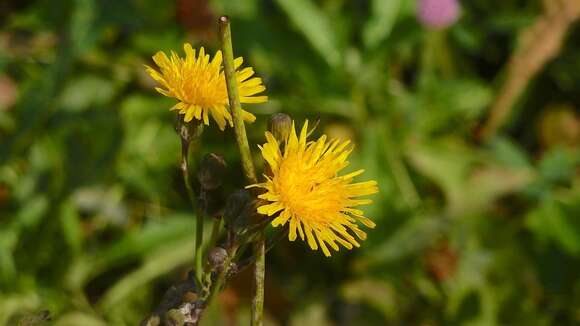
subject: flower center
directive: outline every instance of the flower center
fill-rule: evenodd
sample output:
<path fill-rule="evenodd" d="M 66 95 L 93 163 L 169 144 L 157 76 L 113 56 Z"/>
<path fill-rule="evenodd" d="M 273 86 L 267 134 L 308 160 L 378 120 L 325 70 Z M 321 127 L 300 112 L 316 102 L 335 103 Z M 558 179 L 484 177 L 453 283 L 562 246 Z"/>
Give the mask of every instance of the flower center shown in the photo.
<path fill-rule="evenodd" d="M 181 75 L 186 77 L 182 79 L 180 84 L 178 96 L 183 102 L 200 106 L 203 108 L 210 108 L 216 106 L 227 104 L 227 94 L 224 76 L 219 74 L 219 71 L 213 71 L 210 69 L 205 69 L 201 71 L 193 73 L 185 73 Z"/>
<path fill-rule="evenodd" d="M 282 161 L 276 180 L 277 191 L 280 195 L 280 199 L 289 209 L 293 215 L 305 220 L 326 224 L 331 221 L 342 211 L 345 206 L 347 198 L 344 183 L 340 180 L 334 178 L 334 174 L 324 167 L 305 163 L 300 157 L 291 155 Z"/>

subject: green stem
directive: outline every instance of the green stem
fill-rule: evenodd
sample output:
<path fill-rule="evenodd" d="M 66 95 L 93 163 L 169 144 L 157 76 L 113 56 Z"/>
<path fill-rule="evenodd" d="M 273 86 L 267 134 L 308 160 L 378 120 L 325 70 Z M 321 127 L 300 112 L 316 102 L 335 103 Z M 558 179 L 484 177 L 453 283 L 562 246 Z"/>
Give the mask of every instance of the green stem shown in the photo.
<path fill-rule="evenodd" d="M 435 62 L 437 37 L 435 33 L 431 31 L 426 33 L 423 37 L 423 47 L 420 60 L 421 60 L 420 64 L 421 66 L 419 78 L 418 83 L 419 88 L 422 89 L 426 87 L 429 83 L 433 81 L 435 73 L 435 68 L 436 64 Z"/>
<path fill-rule="evenodd" d="M 219 20 L 219 31 L 222 47 L 224 62 L 224 69 L 228 93 L 229 102 L 232 115 L 236 138 L 241 155 L 244 172 L 249 183 L 253 184 L 257 183 L 257 180 L 245 129 L 235 73 L 234 60 L 230 23 L 228 16 L 222 16 Z M 251 325 L 256 326 L 261 326 L 263 317 L 264 288 L 265 266 L 265 249 L 264 234 L 261 234 L 255 245 L 256 264 L 254 270 L 255 291 L 252 306 L 252 314 Z"/>
<path fill-rule="evenodd" d="M 203 276 L 203 269 L 202 265 L 203 257 L 202 247 L 203 239 L 203 213 L 198 209 L 196 216 L 196 225 L 195 258 L 195 275 L 199 285 L 201 283 Z"/>
<path fill-rule="evenodd" d="M 232 115 L 236 138 L 241 156 L 243 168 L 246 177 L 250 183 L 258 183 L 255 172 L 245 128 L 239 96 L 237 83 L 234 64 L 234 59 L 229 18 L 226 15 L 219 18 L 219 32 L 222 43 L 222 48 L 224 63 L 224 69 L 227 87 L 230 108 Z"/>
<path fill-rule="evenodd" d="M 252 301 L 252 308 L 251 325 L 255 326 L 264 324 L 263 323 L 264 287 L 265 273 L 265 236 L 263 231 L 254 245 L 254 254 L 256 258 L 254 270 L 254 277 L 255 281 L 254 286 L 254 297 Z"/>
<path fill-rule="evenodd" d="M 197 208 L 197 202 L 189 177 L 189 166 L 188 162 L 189 152 L 191 142 L 183 137 L 181 139 L 182 150 L 181 161 L 181 169 L 185 185 L 189 199 L 193 208 L 196 213 L 196 233 L 194 255 L 194 267 L 197 284 L 201 284 L 202 278 L 202 253 L 203 231 L 203 214 L 200 209 Z"/>
<path fill-rule="evenodd" d="M 444 30 L 442 31 L 438 31 L 435 36 L 435 53 L 437 57 L 437 63 L 443 77 L 448 79 L 453 77 L 455 71 L 453 57 L 452 53 L 449 48 L 447 42 L 446 31 Z"/>
<path fill-rule="evenodd" d="M 221 223 L 222 219 L 220 218 L 215 218 L 213 222 L 212 229 L 212 231 L 209 244 L 208 243 L 208 248 L 213 248 L 216 244 L 218 240 L 220 231 Z"/>

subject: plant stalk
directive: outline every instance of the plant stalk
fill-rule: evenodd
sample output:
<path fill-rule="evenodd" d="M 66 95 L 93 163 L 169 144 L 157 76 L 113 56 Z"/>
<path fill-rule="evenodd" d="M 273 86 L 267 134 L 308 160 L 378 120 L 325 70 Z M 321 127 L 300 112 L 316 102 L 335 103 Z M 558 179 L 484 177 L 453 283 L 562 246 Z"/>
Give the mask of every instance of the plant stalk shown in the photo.
<path fill-rule="evenodd" d="M 244 173 L 250 183 L 257 183 L 257 180 L 245 128 L 239 96 L 238 87 L 235 72 L 233 51 L 229 18 L 226 15 L 219 18 L 219 32 L 222 44 L 222 48 L 224 63 L 224 69 L 230 108 L 232 115 L 236 139 L 240 151 Z"/>
<path fill-rule="evenodd" d="M 182 137 L 181 138 L 181 163 L 180 165 L 185 186 L 187 191 L 188 197 L 194 210 L 196 213 L 196 231 L 194 255 L 194 266 L 195 276 L 197 284 L 201 284 L 203 271 L 202 268 L 202 254 L 203 232 L 203 214 L 200 208 L 198 209 L 197 201 L 189 177 L 189 165 L 188 160 L 191 141 Z"/>
<path fill-rule="evenodd" d="M 256 173 L 255 172 L 242 114 L 235 71 L 230 21 L 226 15 L 219 18 L 219 33 L 222 45 L 222 49 L 224 61 L 224 69 L 228 93 L 228 97 L 237 141 L 241 156 L 244 173 L 249 183 L 253 184 L 257 183 Z M 254 271 L 254 281 L 255 285 L 252 306 L 252 312 L 251 325 L 256 326 L 261 326 L 263 318 L 264 290 L 265 264 L 265 248 L 264 235 L 263 232 L 255 243 L 254 252 L 256 256 L 256 261 Z"/>
<path fill-rule="evenodd" d="M 254 255 L 257 257 L 254 265 L 254 296 L 252 303 L 251 325 L 255 326 L 259 326 L 263 325 L 263 308 L 264 304 L 265 282 L 265 251 L 266 253 L 265 236 L 263 231 L 259 236 L 254 245 Z"/>
<path fill-rule="evenodd" d="M 209 249 L 213 248 L 216 244 L 219 238 L 220 229 L 221 225 L 222 218 L 215 218 L 213 222 L 212 229 L 212 231 L 208 247 Z"/>

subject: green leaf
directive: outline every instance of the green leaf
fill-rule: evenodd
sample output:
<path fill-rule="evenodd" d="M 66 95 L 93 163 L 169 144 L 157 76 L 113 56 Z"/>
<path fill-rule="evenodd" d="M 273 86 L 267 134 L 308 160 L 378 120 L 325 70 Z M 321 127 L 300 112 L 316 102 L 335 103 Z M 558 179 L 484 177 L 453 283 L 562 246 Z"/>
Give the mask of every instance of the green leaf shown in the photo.
<path fill-rule="evenodd" d="M 499 308 L 501 302 L 490 283 L 489 276 L 494 261 L 494 257 L 492 253 L 488 251 L 479 249 L 475 242 L 470 242 L 464 250 L 460 260 L 458 269 L 456 275 L 444 283 L 444 288 L 449 298 L 449 302 L 446 306 L 446 313 L 450 317 L 455 316 L 460 313 L 461 306 L 473 295 L 478 302 L 478 309 L 477 313 L 466 316 L 468 319 L 463 322 L 467 325 L 493 325 L 497 324 L 497 320 Z"/>
<path fill-rule="evenodd" d="M 550 197 L 543 201 L 540 207 L 530 212 L 526 219 L 526 223 L 529 229 L 537 235 L 539 239 L 545 242 L 550 241 L 555 243 L 564 250 L 572 255 L 576 255 L 580 253 L 580 196 L 574 194 L 569 198 L 561 199 Z"/>
<path fill-rule="evenodd" d="M 234 16 L 246 18 L 255 18 L 258 11 L 258 4 L 257 0 L 232 1 L 226 0 L 214 0 L 212 3 L 215 8 L 216 12 L 226 13 L 230 16 Z"/>
<path fill-rule="evenodd" d="M 489 204 L 501 196 L 521 190 L 533 181 L 535 175 L 530 168 L 516 168 L 508 166 L 494 160 L 490 153 L 484 151 L 474 150 L 458 139 L 449 138 L 437 141 L 430 140 L 412 148 L 407 149 L 412 162 L 419 172 L 433 180 L 444 192 L 448 206 L 448 212 L 452 215 L 460 215 L 489 209 Z"/>
<path fill-rule="evenodd" d="M 341 56 L 335 31 L 328 17 L 314 4 L 312 0 L 275 0 L 284 11 L 297 29 L 303 34 L 313 47 L 330 66 L 337 66 L 341 60 Z"/>
<path fill-rule="evenodd" d="M 125 99 L 121 106 L 121 116 L 126 136 L 123 140 L 122 149 L 122 158 L 116 168 L 119 176 L 128 185 L 139 190 L 152 198 L 158 198 L 166 193 L 165 189 L 169 186 L 169 169 L 175 167 L 178 158 L 179 148 L 179 139 L 173 127 L 162 120 L 172 114 L 168 109 L 172 106 L 172 101 L 160 96 L 151 97 L 136 95 Z"/>
<path fill-rule="evenodd" d="M 349 282 L 343 285 L 340 290 L 343 298 L 350 303 L 357 303 L 364 302 L 381 312 L 388 320 L 392 320 L 398 317 L 399 308 L 395 300 L 396 294 L 392 286 L 387 282 L 376 279 L 365 278 Z"/>
<path fill-rule="evenodd" d="M 407 256 L 416 254 L 422 250 L 435 242 L 446 229 L 448 222 L 441 218 L 433 216 L 417 216 L 410 219 L 382 244 L 372 249 L 368 249 L 361 261 L 361 265 L 367 266 L 371 265 L 388 263 L 403 258 Z"/>
<path fill-rule="evenodd" d="M 478 160 L 477 153 L 472 150 L 457 139 L 445 139 L 438 141 L 433 140 L 422 142 L 412 147 L 407 147 L 406 150 L 411 162 L 418 171 L 432 180 L 442 189 L 450 206 L 458 205 L 463 197 L 465 189 L 463 186 L 468 175 L 470 166 Z"/>
<path fill-rule="evenodd" d="M 293 326 L 306 325 L 312 325 L 327 326 L 334 325 L 328 319 L 328 313 L 326 307 L 322 303 L 318 302 L 310 302 L 306 307 L 306 308 L 292 315 L 290 320 L 289 325 Z"/>
<path fill-rule="evenodd" d="M 357 147 L 353 153 L 352 160 L 353 170 L 358 169 L 364 169 L 365 171 L 363 175 L 359 177 L 359 181 L 368 180 L 374 180 L 378 183 L 379 193 L 368 198 L 373 199 L 373 204 L 365 207 L 365 215 L 371 217 L 376 221 L 386 217 L 382 205 L 392 200 L 395 192 L 393 181 L 389 173 L 384 167 L 385 162 L 383 161 L 382 153 L 384 142 L 382 133 L 383 125 L 371 122 L 363 132 L 361 145 Z"/>
<path fill-rule="evenodd" d="M 455 82 L 445 83 L 446 87 L 442 87 L 442 92 L 441 96 L 447 98 L 449 101 L 450 108 L 454 109 L 458 112 L 462 112 L 468 118 L 474 118 L 478 116 L 486 106 L 488 106 L 493 98 L 493 94 L 490 88 L 478 80 L 470 79 L 463 79 Z"/>
<path fill-rule="evenodd" d="M 78 112 L 86 110 L 95 105 L 103 105 L 109 102 L 116 93 L 116 88 L 111 80 L 106 79 L 94 76 L 87 75 L 73 80 L 67 85 L 60 97 L 60 104 L 65 111 Z"/>
<path fill-rule="evenodd" d="M 364 43 L 369 48 L 375 47 L 382 41 L 386 39 L 389 35 L 399 15 L 402 4 L 405 0 L 372 0 L 372 15 L 364 27 L 363 34 Z"/>
<path fill-rule="evenodd" d="M 430 78 L 421 89 L 418 98 L 418 102 L 414 107 L 410 108 L 411 112 L 416 112 L 416 124 L 413 128 L 422 134 L 427 135 L 444 131 L 457 133 L 461 131 L 468 132 L 478 120 L 483 111 L 490 103 L 493 97 L 493 93 L 489 87 L 481 81 L 476 79 L 455 79 L 443 80 Z"/>
<path fill-rule="evenodd" d="M 0 284 L 4 285 L 13 281 L 17 274 L 16 264 L 15 264 L 13 252 L 16 245 L 18 241 L 19 232 L 13 228 L 6 228 L 4 229 L 0 229 Z"/>
<path fill-rule="evenodd" d="M 526 168 L 530 168 L 530 160 L 526 152 L 510 139 L 502 137 L 497 137 L 491 144 L 491 148 L 495 157 L 499 162 L 507 165 L 513 167 Z"/>
<path fill-rule="evenodd" d="M 579 163 L 580 163 L 580 156 L 578 151 L 570 151 L 563 148 L 554 148 L 544 154 L 539 164 L 540 175 L 549 182 L 552 183 L 567 183 L 572 179 Z"/>
<path fill-rule="evenodd" d="M 41 301 L 38 295 L 34 293 L 15 293 L 13 294 L 0 296 L 0 325 L 9 325 L 8 321 L 10 320 L 12 316 L 20 312 L 23 312 L 38 308 L 41 303 Z"/>
<path fill-rule="evenodd" d="M 192 260 L 192 249 L 194 246 L 194 239 L 187 239 L 187 240 L 165 246 L 157 250 L 146 258 L 144 264 L 139 268 L 125 276 L 104 294 L 99 304 L 100 308 L 106 311 L 112 309 L 117 304 L 133 293 L 137 289 L 146 285 L 154 279 L 167 273 L 179 266 L 183 265 Z"/>
<path fill-rule="evenodd" d="M 105 321 L 92 315 L 82 312 L 71 312 L 59 318 L 54 324 L 54 326 L 77 326 L 81 325 L 86 326 L 104 326 L 109 325 Z"/>
<path fill-rule="evenodd" d="M 83 236 L 82 231 L 80 223 L 80 218 L 75 206 L 70 200 L 62 202 L 60 209 L 61 226 L 65 241 L 74 254 L 77 255 L 82 251 Z"/>
<path fill-rule="evenodd" d="M 68 282 L 73 288 L 79 288 L 90 278 L 105 270 L 115 267 L 121 263 L 133 260 L 137 257 L 144 255 L 151 250 L 164 244 L 191 238 L 195 223 L 195 219 L 191 216 L 177 215 L 179 216 L 166 217 L 163 222 L 153 223 L 127 233 L 124 237 L 107 248 L 103 249 L 92 255 L 85 255 L 72 266 L 67 276 Z"/>
<path fill-rule="evenodd" d="M 95 22 L 98 8 L 95 4 L 95 0 L 74 0 L 74 10 L 71 19 L 70 28 L 71 42 L 76 53 L 82 53 L 92 47 L 97 38 L 97 34 L 95 28 Z"/>
<path fill-rule="evenodd" d="M 25 228 L 29 228 L 38 225 L 44 215 L 47 211 L 49 202 L 45 195 L 36 195 L 28 201 L 27 205 L 24 205 L 19 213 L 16 217 L 16 222 L 21 226 Z"/>

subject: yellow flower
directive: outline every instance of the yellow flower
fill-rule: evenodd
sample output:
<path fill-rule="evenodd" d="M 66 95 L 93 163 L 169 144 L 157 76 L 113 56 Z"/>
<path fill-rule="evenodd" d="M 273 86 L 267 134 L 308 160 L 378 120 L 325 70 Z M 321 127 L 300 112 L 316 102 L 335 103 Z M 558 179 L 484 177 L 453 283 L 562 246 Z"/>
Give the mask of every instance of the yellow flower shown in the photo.
<path fill-rule="evenodd" d="M 271 171 L 265 183 L 248 186 L 262 188 L 267 191 L 258 197 L 269 202 L 258 208 L 258 213 L 270 216 L 278 214 L 271 222 L 274 227 L 282 226 L 289 222 L 289 240 L 294 241 L 299 233 L 301 239 L 307 241 L 311 249 L 316 250 L 320 247 L 326 256 L 331 256 L 327 245 L 337 251 L 340 249 L 337 243 L 349 249 L 360 246 L 353 234 L 363 241 L 366 237 L 366 233 L 359 229 L 358 222 L 372 229 L 376 224 L 366 217 L 362 211 L 353 207 L 371 203 L 370 199 L 358 199 L 358 197 L 376 193 L 378 189 L 376 181 L 352 183 L 354 177 L 361 174 L 363 169 L 339 177 L 338 172 L 348 165 L 347 159 L 352 149 L 348 141 L 333 140 L 329 142 L 324 135 L 316 141 L 306 141 L 308 121 L 306 121 L 298 138 L 294 125 L 282 151 L 280 145 L 271 133 L 266 133 L 267 142 L 259 148 Z"/>
<path fill-rule="evenodd" d="M 193 119 L 202 120 L 208 126 L 210 114 L 223 131 L 227 123 L 232 127 L 232 116 L 228 109 L 229 105 L 224 72 L 222 68 L 222 54 L 219 50 L 210 63 L 210 56 L 205 54 L 205 50 L 202 46 L 197 56 L 191 44 L 184 44 L 185 58 L 181 58 L 172 50 L 170 59 L 164 52 L 158 52 L 152 58 L 160 70 L 158 71 L 146 65 L 146 69 L 150 76 L 162 86 L 155 88 L 158 92 L 168 97 L 172 97 L 180 101 L 170 110 L 177 110 L 184 115 L 184 121 L 188 122 Z M 248 67 L 238 71 L 244 59 L 239 56 L 234 62 L 239 93 L 241 103 L 261 103 L 267 101 L 267 96 L 253 96 L 266 90 L 261 79 L 257 77 L 251 78 L 254 74 L 253 68 Z M 251 122 L 255 121 L 255 116 L 243 110 L 243 117 L 245 121 Z"/>

